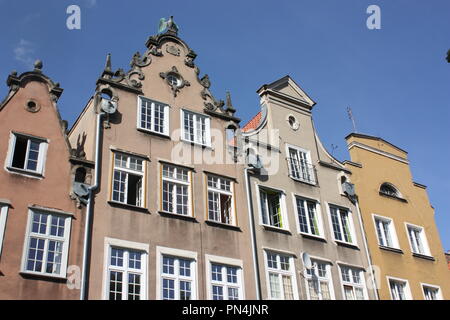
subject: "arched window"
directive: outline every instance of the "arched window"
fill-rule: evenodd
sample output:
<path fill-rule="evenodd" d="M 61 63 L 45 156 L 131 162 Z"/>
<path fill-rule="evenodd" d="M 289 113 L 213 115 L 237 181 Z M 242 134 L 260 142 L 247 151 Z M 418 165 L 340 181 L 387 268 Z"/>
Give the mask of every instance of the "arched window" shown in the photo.
<path fill-rule="evenodd" d="M 394 197 L 401 198 L 401 195 L 399 191 L 391 184 L 387 183 L 383 183 L 380 187 L 380 193 L 389 196 Z"/>

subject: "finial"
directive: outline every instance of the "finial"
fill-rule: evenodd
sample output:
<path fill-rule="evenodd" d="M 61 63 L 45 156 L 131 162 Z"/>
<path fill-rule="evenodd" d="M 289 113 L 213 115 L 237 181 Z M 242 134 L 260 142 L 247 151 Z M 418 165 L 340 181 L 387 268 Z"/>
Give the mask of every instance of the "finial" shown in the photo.
<path fill-rule="evenodd" d="M 111 58 L 111 54 L 109 53 L 108 52 L 106 60 L 105 71 L 111 72 L 112 71 Z"/>
<path fill-rule="evenodd" d="M 38 61 L 37 59 L 34 63 L 34 67 L 36 71 L 40 70 L 39 71 L 42 69 L 43 65 L 42 61 L 38 59 Z"/>
<path fill-rule="evenodd" d="M 229 91 L 227 91 L 226 94 L 226 106 L 227 111 L 231 111 L 229 112 L 234 113 L 236 111 L 233 106 L 232 103 L 231 99 L 231 95 Z"/>

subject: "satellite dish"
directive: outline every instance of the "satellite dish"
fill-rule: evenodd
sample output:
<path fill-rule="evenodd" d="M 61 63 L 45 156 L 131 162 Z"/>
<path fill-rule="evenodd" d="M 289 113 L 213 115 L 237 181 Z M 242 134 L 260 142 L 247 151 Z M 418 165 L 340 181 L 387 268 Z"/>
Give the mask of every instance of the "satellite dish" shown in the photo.
<path fill-rule="evenodd" d="M 302 260 L 304 265 L 306 269 L 310 270 L 312 267 L 312 262 L 310 257 L 308 253 L 307 252 L 303 252 L 302 255 Z"/>
<path fill-rule="evenodd" d="M 116 112 L 117 108 L 117 102 L 113 101 L 108 99 L 102 98 L 101 103 L 101 108 L 105 113 L 109 114 L 113 114 Z"/>
<path fill-rule="evenodd" d="M 342 185 L 343 190 L 347 195 L 351 197 L 355 196 L 355 191 L 354 184 L 348 182 L 344 182 Z"/>
<path fill-rule="evenodd" d="M 78 182 L 74 182 L 73 185 L 73 191 L 77 196 L 82 197 L 87 196 L 89 193 L 89 189 L 88 185 L 87 185 L 83 183 Z"/>
<path fill-rule="evenodd" d="M 249 166 L 250 166 L 256 169 L 260 169 L 262 168 L 262 164 L 260 159 L 258 155 L 252 154 L 251 153 L 248 157 L 248 162 Z"/>

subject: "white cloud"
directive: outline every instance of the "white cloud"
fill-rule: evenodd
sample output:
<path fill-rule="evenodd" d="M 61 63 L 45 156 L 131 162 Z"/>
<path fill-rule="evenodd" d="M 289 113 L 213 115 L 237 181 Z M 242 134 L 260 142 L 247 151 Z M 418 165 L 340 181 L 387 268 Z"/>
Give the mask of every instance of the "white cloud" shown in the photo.
<path fill-rule="evenodd" d="M 24 39 L 21 39 L 17 45 L 15 47 L 13 51 L 15 60 L 16 60 L 23 63 L 24 64 L 28 67 L 32 67 L 34 62 L 34 51 L 35 53 L 34 45 L 33 43 Z"/>

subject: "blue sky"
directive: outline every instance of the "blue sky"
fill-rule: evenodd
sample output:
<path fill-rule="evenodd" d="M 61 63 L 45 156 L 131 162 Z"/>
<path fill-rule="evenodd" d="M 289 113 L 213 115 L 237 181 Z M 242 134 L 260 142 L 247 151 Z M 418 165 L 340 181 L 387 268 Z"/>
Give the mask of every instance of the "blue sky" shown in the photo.
<path fill-rule="evenodd" d="M 179 34 L 198 55 L 196 62 L 202 74 L 208 73 L 212 82 L 212 91 L 218 98 L 225 98 L 225 90 L 230 90 L 239 117 L 246 121 L 259 110 L 258 96 L 255 92 L 262 84 L 269 83 L 288 74 L 317 102 L 313 115 L 322 141 L 329 150 L 335 145 L 334 155 L 340 160 L 349 159 L 344 138 L 353 129 L 345 111 L 348 105 L 352 107 L 359 132 L 380 136 L 398 146 L 409 151 L 415 181 L 428 185 L 431 202 L 436 210 L 436 219 L 445 250 L 450 248 L 450 170 L 447 164 L 450 157 L 449 141 L 450 135 L 450 65 L 444 59 L 450 44 L 450 2 L 446 0 L 420 1 L 401 0 L 391 1 L 362 0 L 258 1 L 177 1 L 131 1 L 92 0 L 14 1 L 0 0 L 0 79 L 6 79 L 11 70 L 28 71 L 37 57 L 43 60 L 45 73 L 61 84 L 65 90 L 59 102 L 60 113 L 71 125 L 93 91 L 96 80 L 103 68 L 106 54 L 112 52 L 113 68 L 128 68 L 132 55 L 137 51 L 144 52 L 147 37 L 156 33 L 159 19 L 173 14 L 181 29 Z M 81 30 L 67 30 L 66 25 L 66 9 L 71 3 L 81 6 Z M 369 30 L 366 26 L 366 9 L 371 3 L 381 7 L 381 30 Z M 4 97 L 8 91 L 6 85 L 1 85 L 0 96 Z"/>

